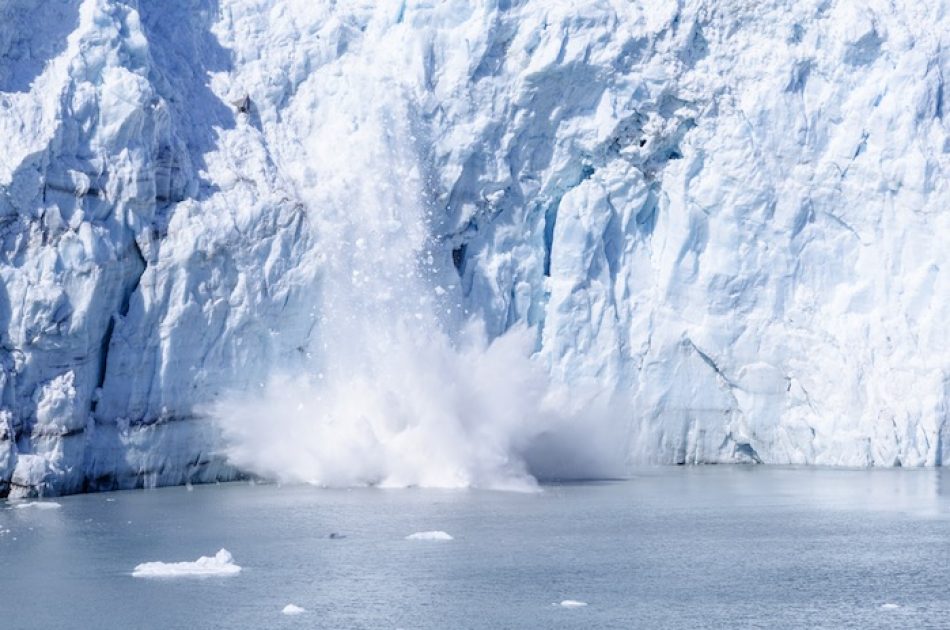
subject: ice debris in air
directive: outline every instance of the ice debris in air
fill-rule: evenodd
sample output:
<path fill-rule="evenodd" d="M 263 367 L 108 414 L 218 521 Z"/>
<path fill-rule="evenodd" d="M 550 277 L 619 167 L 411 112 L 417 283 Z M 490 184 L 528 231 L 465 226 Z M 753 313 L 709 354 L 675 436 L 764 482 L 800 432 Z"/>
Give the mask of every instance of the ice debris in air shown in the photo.
<path fill-rule="evenodd" d="M 285 606 L 282 610 L 282 614 L 287 615 L 298 615 L 307 611 L 303 608 L 291 603 Z"/>
<path fill-rule="evenodd" d="M 34 508 L 41 510 L 46 510 L 57 509 L 61 507 L 60 503 L 49 501 L 33 501 L 31 502 L 17 503 L 12 506 L 16 509 Z"/>
<path fill-rule="evenodd" d="M 416 532 L 406 537 L 406 540 L 453 540 L 453 537 L 444 531 L 425 531 L 423 532 Z"/>
<path fill-rule="evenodd" d="M 212 557 L 203 556 L 193 562 L 178 562 L 174 563 L 156 562 L 148 562 L 137 565 L 132 572 L 133 577 L 153 578 L 229 576 L 238 574 L 241 570 L 240 566 L 234 563 L 232 555 L 225 549 L 221 549 Z"/>
<path fill-rule="evenodd" d="M 586 602 L 576 600 L 566 599 L 555 605 L 559 606 L 563 608 L 574 608 L 585 607 L 589 604 Z"/>

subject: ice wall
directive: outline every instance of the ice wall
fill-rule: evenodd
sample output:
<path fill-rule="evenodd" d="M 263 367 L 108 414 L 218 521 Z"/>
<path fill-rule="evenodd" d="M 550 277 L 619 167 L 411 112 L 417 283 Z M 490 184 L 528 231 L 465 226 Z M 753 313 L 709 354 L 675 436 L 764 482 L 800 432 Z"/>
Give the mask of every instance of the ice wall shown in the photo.
<path fill-rule="evenodd" d="M 391 213 L 390 231 L 362 242 L 424 263 L 433 302 L 460 310 L 439 324 L 451 337 L 464 319 L 481 320 L 493 338 L 522 323 L 537 332 L 537 360 L 555 381 L 621 392 L 628 404 L 615 415 L 630 462 L 760 462 L 856 465 L 940 465 L 945 461 L 950 384 L 950 253 L 950 131 L 945 112 L 950 92 L 950 5 L 946 2 L 664 2 L 588 1 L 314 2 L 310 0 L 10 0 L 0 7 L 0 201 L 0 493 L 65 492 L 228 478 L 234 474 L 219 449 L 207 406 L 235 391 L 263 389 L 276 372 L 304 372 L 325 358 L 327 289 L 341 281 L 338 255 L 357 249 L 368 200 Z M 412 203 L 426 210 L 426 222 L 408 226 L 398 220 Z M 355 269 L 385 275 L 371 250 Z M 397 177 L 412 191 L 385 192 L 377 183 Z"/>

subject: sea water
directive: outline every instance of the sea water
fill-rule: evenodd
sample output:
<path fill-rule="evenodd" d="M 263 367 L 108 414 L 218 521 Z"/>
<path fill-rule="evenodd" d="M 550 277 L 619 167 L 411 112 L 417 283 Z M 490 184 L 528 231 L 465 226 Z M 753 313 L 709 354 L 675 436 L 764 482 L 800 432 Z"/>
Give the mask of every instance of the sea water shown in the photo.
<path fill-rule="evenodd" d="M 946 628 L 950 621 L 950 473 L 939 470 L 842 470 L 751 467 L 670 468 L 641 469 L 630 480 L 541 486 L 540 492 L 522 493 L 477 490 L 371 489 L 346 490 L 244 483 L 112 493 L 56 498 L 61 507 L 16 509 L 0 501 L 0 629 L 147 628 L 394 628 L 436 629 L 459 628 Z M 132 570 L 142 562 L 183 562 L 214 555 L 223 547 L 241 572 L 212 577 L 136 578 Z M 445 532 L 445 536 L 411 536 L 419 532 Z"/>

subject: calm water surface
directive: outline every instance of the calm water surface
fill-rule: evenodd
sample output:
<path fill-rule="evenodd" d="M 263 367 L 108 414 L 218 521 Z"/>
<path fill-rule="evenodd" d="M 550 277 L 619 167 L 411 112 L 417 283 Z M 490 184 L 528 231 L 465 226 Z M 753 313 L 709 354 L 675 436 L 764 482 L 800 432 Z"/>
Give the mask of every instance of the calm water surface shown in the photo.
<path fill-rule="evenodd" d="M 0 501 L 0 629 L 151 628 L 332 628 L 437 629 L 462 628 L 950 628 L 950 474 L 932 470 L 854 471 L 749 467 L 701 467 L 645 469 L 629 481 L 547 486 L 539 494 L 421 490 L 341 490 L 238 484 L 89 495 L 58 499 L 60 510 L 14 509 Z M 236 577 L 145 581 L 130 576 L 134 565 L 148 560 L 182 561 L 212 554 L 224 546 L 244 570 Z M 445 530 L 456 538 L 452 541 L 406 541 L 405 535 L 424 530 Z M 551 605 L 567 598 L 589 602 L 588 607 L 567 609 Z M 308 609 L 293 618 L 280 613 L 289 602 Z M 335 531 L 346 539 L 328 538 Z"/>

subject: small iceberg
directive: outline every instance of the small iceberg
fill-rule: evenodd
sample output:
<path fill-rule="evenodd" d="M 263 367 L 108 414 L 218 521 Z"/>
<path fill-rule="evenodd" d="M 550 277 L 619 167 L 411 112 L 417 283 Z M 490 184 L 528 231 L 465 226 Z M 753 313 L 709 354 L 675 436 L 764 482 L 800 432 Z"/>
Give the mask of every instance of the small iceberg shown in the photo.
<path fill-rule="evenodd" d="M 232 555 L 225 549 L 220 549 L 214 557 L 201 557 L 193 562 L 179 562 L 175 563 L 155 562 L 148 562 L 137 565 L 132 572 L 132 577 L 151 578 L 192 577 L 227 576 L 236 575 L 241 571 L 241 567 L 234 563 Z"/>
<path fill-rule="evenodd" d="M 51 501 L 33 501 L 31 502 L 22 502 L 13 504 L 14 509 L 19 509 L 34 508 L 40 510 L 48 510 L 61 508 L 61 504 Z"/>
<path fill-rule="evenodd" d="M 886 603 L 879 606 L 880 610 L 884 610 L 886 611 L 899 609 L 900 605 L 893 603 Z"/>
<path fill-rule="evenodd" d="M 444 531 L 425 531 L 423 532 L 417 532 L 406 536 L 406 540 L 439 540 L 444 541 L 453 540 L 453 537 Z"/>
<path fill-rule="evenodd" d="M 566 599 L 555 605 L 564 608 L 576 608 L 589 606 L 587 602 L 585 602 L 576 600 Z"/>
<path fill-rule="evenodd" d="M 285 606 L 282 610 L 282 614 L 287 615 L 298 615 L 307 611 L 303 608 L 291 603 Z"/>

